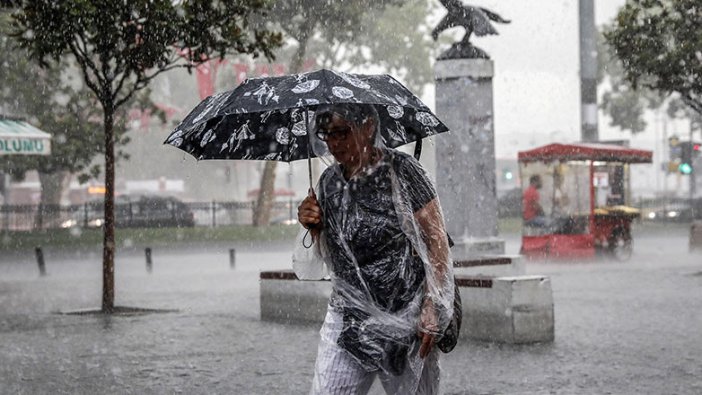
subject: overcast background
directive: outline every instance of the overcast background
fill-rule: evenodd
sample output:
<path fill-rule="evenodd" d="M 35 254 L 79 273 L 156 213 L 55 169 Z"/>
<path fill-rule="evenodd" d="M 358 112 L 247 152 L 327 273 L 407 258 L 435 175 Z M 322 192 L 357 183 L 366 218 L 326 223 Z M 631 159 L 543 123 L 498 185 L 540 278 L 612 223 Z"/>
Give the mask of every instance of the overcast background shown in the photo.
<path fill-rule="evenodd" d="M 510 21 L 510 25 L 495 24 L 500 35 L 472 39 L 474 43 L 488 52 L 495 63 L 494 94 L 496 158 L 516 158 L 517 152 L 554 141 L 573 142 L 580 140 L 579 36 L 578 0 L 525 1 L 519 0 L 481 0 L 473 3 L 494 11 Z M 609 119 L 599 111 L 599 140 L 630 139 L 630 146 L 654 151 L 654 164 L 632 166 L 632 180 L 635 195 L 652 195 L 664 189 L 687 190 L 687 179 L 678 175 L 665 176 L 660 167 L 665 158 L 664 127 L 669 135 L 676 134 L 686 140 L 690 129 L 686 122 L 668 120 L 651 112 L 646 115 L 647 130 L 635 136 L 609 125 Z M 596 25 L 598 29 L 612 21 L 625 0 L 595 0 Z M 425 98 L 430 107 L 434 105 L 433 89 L 427 89 Z M 604 83 L 599 88 L 600 95 L 606 87 Z"/>

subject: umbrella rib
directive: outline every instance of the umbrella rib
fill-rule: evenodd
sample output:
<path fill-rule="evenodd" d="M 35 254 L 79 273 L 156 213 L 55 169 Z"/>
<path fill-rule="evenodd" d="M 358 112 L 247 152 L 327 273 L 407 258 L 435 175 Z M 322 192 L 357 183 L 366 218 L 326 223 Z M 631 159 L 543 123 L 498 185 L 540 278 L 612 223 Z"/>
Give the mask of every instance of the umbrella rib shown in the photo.
<path fill-rule="evenodd" d="M 327 74 L 331 72 L 326 69 L 323 69 L 322 76 L 324 78 L 325 82 L 324 86 L 325 90 L 324 93 L 324 99 L 329 102 L 332 101 L 328 98 L 331 96 L 327 90 L 329 89 L 330 84 L 329 79 Z"/>

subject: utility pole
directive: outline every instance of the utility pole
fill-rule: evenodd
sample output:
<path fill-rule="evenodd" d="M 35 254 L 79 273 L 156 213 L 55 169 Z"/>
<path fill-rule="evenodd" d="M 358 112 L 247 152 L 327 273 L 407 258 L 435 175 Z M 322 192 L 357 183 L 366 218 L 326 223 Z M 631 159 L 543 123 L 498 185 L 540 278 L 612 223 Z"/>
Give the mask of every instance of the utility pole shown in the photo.
<path fill-rule="evenodd" d="M 580 83 L 581 93 L 581 140 L 584 142 L 596 142 L 599 138 L 598 132 L 597 99 L 597 52 L 596 48 L 597 32 L 595 27 L 594 14 L 594 0 L 579 0 L 579 13 L 580 73 L 581 79 Z"/>
<path fill-rule="evenodd" d="M 694 121 L 692 117 L 690 117 L 689 122 L 689 126 L 690 162 L 693 166 L 691 174 L 689 176 L 689 197 L 691 205 L 692 201 L 696 194 L 696 182 L 697 172 L 702 171 L 702 169 L 694 169 L 694 162 L 695 154 L 693 150 L 694 142 L 694 133 L 693 135 L 694 127 Z"/>
<path fill-rule="evenodd" d="M 667 116 L 663 115 L 662 117 L 659 109 L 658 115 L 661 116 L 663 139 L 663 145 L 664 149 L 662 150 L 663 154 L 662 156 L 663 162 L 666 166 L 666 170 L 663 173 L 663 184 L 664 195 L 667 195 L 668 191 L 668 183 L 669 167 L 668 163 L 670 162 L 671 158 L 668 140 L 667 125 Z"/>

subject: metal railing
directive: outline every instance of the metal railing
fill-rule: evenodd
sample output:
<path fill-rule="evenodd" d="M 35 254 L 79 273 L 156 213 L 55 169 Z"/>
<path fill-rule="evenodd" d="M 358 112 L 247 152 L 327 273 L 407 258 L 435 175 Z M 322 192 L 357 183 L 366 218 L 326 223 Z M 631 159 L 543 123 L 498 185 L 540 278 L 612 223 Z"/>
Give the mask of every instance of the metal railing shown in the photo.
<path fill-rule="evenodd" d="M 220 202 L 216 201 L 204 202 L 189 202 L 169 201 L 151 205 L 138 202 L 115 203 L 115 227 L 212 227 L 242 225 L 250 225 L 253 221 L 254 202 Z M 104 208 L 102 203 L 87 203 L 78 205 L 0 205 L 0 231 L 26 231 L 68 228 L 100 228 L 104 222 Z M 288 224 L 296 222 L 296 209 L 300 202 L 291 200 L 286 202 L 274 202 L 270 217 L 272 224 L 284 223 Z"/>

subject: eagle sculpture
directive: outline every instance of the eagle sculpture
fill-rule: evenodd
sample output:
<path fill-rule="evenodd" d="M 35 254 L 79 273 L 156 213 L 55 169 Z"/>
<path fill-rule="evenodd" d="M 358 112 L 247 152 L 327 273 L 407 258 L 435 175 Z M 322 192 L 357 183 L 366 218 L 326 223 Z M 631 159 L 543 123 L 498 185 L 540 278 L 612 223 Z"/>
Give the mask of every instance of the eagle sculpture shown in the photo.
<path fill-rule="evenodd" d="M 510 23 L 510 21 L 503 18 L 499 15 L 485 8 L 465 5 L 459 0 L 439 0 L 449 12 L 447 14 L 432 31 L 432 39 L 437 40 L 440 33 L 445 30 L 452 27 L 461 26 L 465 28 L 465 33 L 461 41 L 454 43 L 451 48 L 440 55 L 438 59 L 471 58 L 489 58 L 486 52 L 481 49 L 474 46 L 469 42 L 470 37 L 473 33 L 478 36 L 492 35 L 498 34 L 497 30 L 493 27 L 491 21 L 502 23 Z"/>

